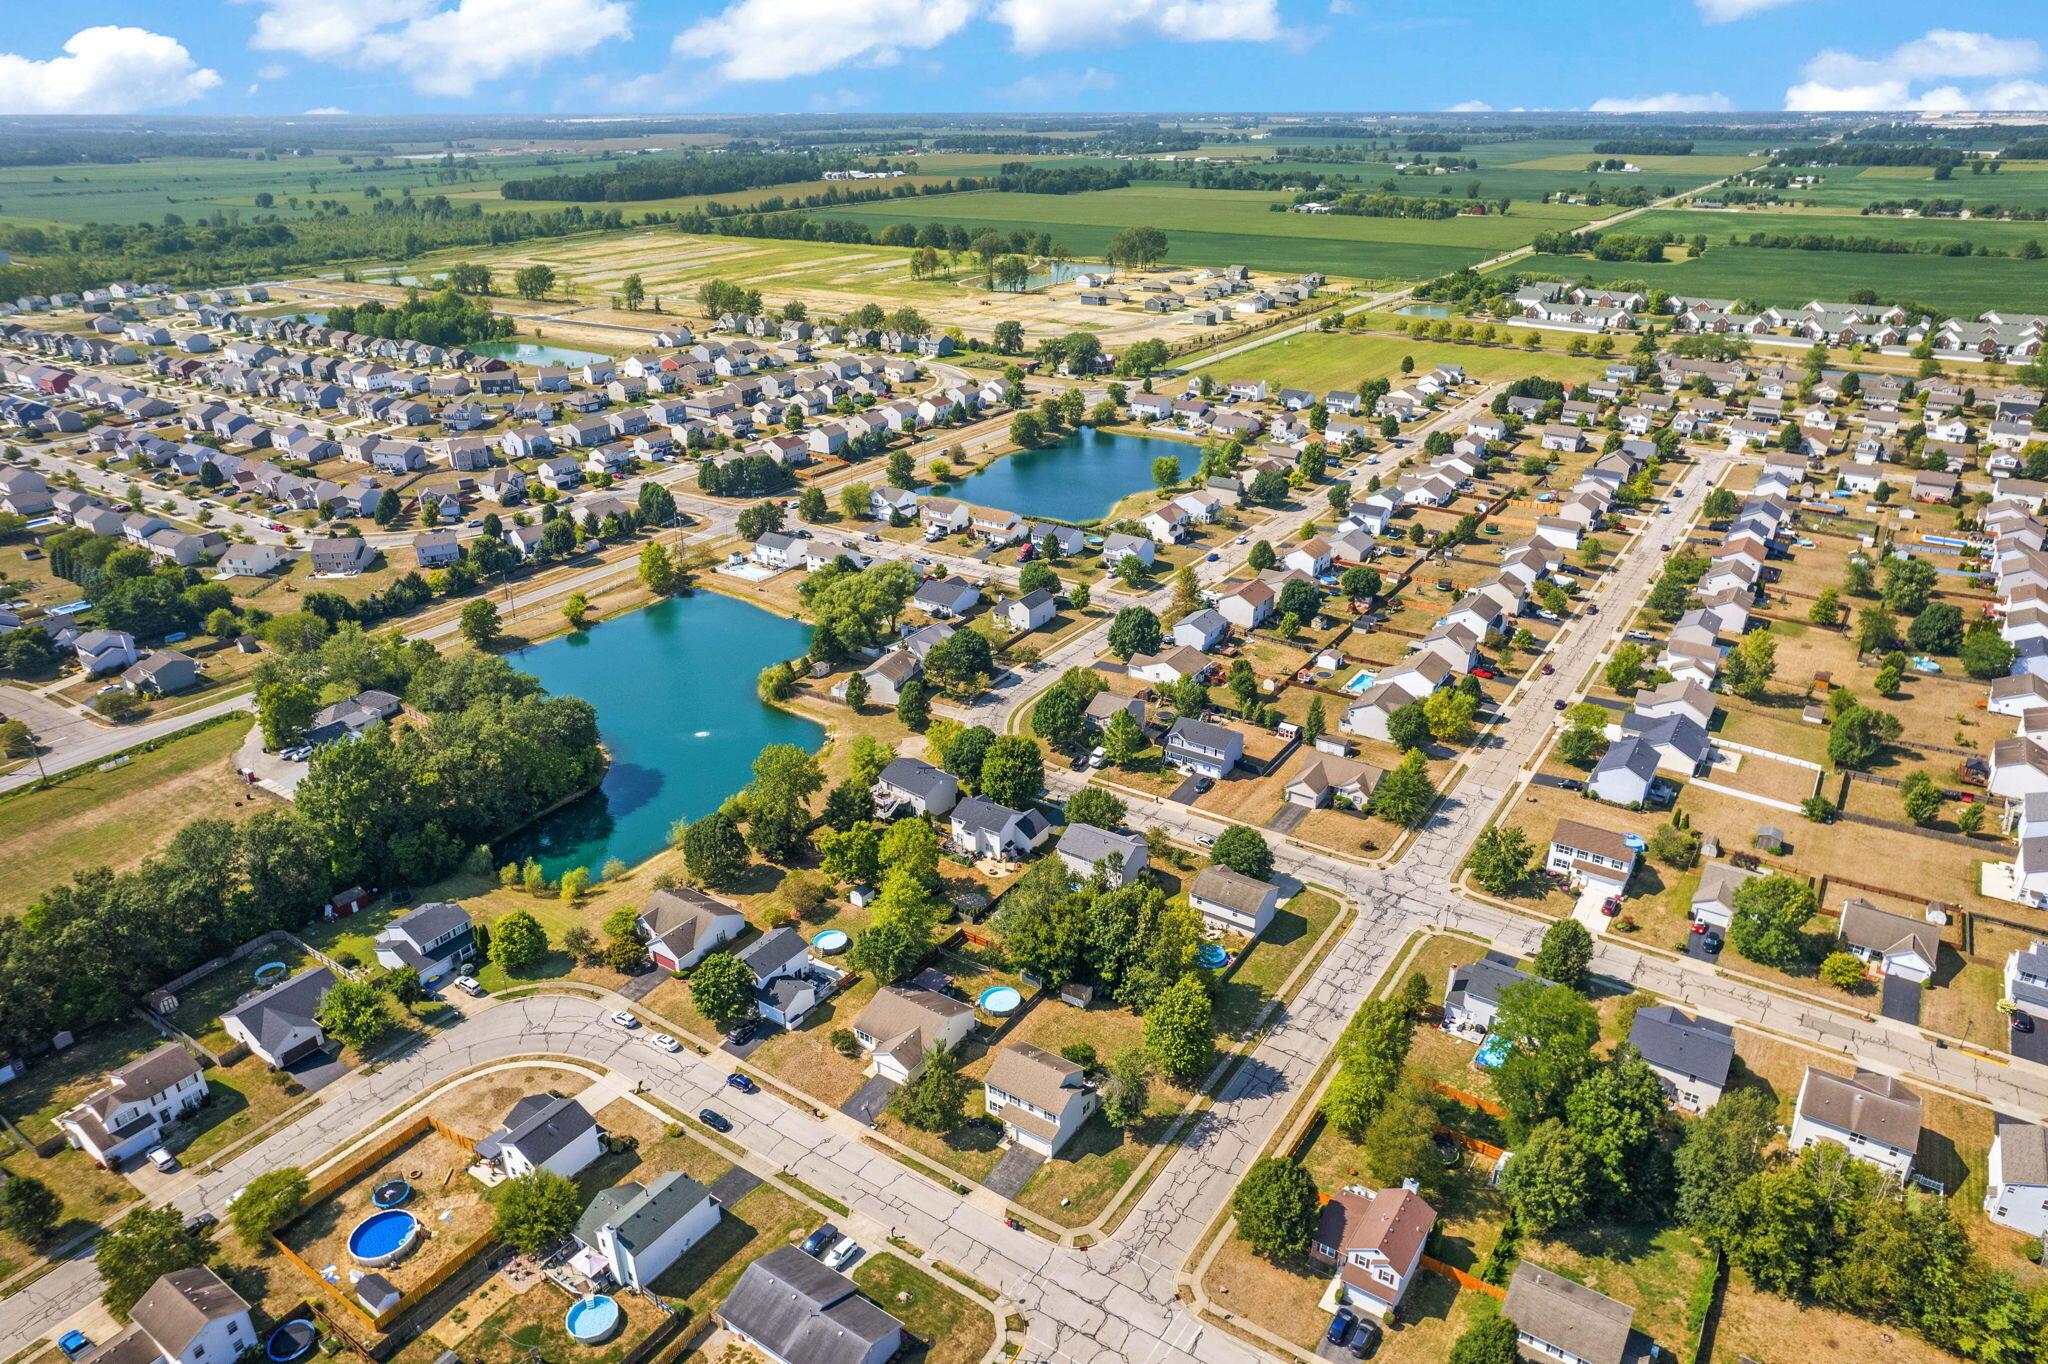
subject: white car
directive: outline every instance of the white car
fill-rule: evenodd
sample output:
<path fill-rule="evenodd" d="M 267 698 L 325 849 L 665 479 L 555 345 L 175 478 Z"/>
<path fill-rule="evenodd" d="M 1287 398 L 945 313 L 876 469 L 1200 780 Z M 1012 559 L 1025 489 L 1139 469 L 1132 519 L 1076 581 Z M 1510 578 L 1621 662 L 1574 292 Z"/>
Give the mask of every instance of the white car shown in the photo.
<path fill-rule="evenodd" d="M 843 1270 L 855 1260 L 862 1252 L 862 1248 L 851 1237 L 845 1237 L 822 1257 L 824 1264 L 835 1270 Z"/>
<path fill-rule="evenodd" d="M 1195 841 L 1199 846 L 1206 847 L 1213 847 L 1215 840 L 1213 837 L 1205 834 L 1196 835 Z"/>
<path fill-rule="evenodd" d="M 633 1030 L 639 1028 L 639 1020 L 629 1012 L 621 1010 L 608 1014 L 607 1021 L 613 1025 L 624 1030 Z"/>
<path fill-rule="evenodd" d="M 179 1163 L 175 1157 L 163 1147 L 158 1146 L 149 1150 L 146 1155 L 148 1162 L 161 1173 L 170 1173 L 179 1169 Z"/>
<path fill-rule="evenodd" d="M 679 1053 L 682 1049 L 680 1042 L 674 1036 L 664 1033 L 652 1034 L 646 1041 L 656 1049 L 671 1054 Z"/>
<path fill-rule="evenodd" d="M 468 975 L 459 975 L 453 982 L 455 988 L 474 997 L 480 997 L 485 993 L 478 979 Z"/>

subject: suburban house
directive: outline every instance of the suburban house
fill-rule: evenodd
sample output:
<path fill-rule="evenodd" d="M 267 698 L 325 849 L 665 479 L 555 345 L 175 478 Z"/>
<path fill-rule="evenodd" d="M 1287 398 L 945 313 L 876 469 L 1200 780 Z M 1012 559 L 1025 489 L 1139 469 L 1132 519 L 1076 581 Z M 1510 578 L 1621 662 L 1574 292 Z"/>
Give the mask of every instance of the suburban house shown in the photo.
<path fill-rule="evenodd" d="M 221 1026 L 229 1036 L 273 1068 L 287 1067 L 323 1047 L 325 1034 L 315 1015 L 328 990 L 336 983 L 334 973 L 325 966 L 312 968 L 246 999 L 221 1016 Z"/>
<path fill-rule="evenodd" d="M 907 1339 L 901 1322 L 859 1294 L 853 1281 L 792 1245 L 775 1249 L 748 1264 L 729 1295 L 716 1310 L 717 1321 L 736 1341 L 762 1353 L 773 1364 L 884 1364 L 902 1349 Z"/>
<path fill-rule="evenodd" d="M 1214 662 L 1198 649 L 1176 644 L 1155 654 L 1136 654 L 1125 667 L 1127 676 L 1159 686 L 1172 686 L 1185 678 L 1205 674 Z"/>
<path fill-rule="evenodd" d="M 1201 869 L 1188 885 L 1188 903 L 1210 923 L 1227 931 L 1255 938 L 1269 925 L 1279 903 L 1280 887 L 1213 864 Z"/>
<path fill-rule="evenodd" d="M 1597 1291 L 1524 1260 L 1515 1267 L 1500 1312 L 1516 1326 L 1517 1340 L 1523 1359 L 1555 1360 L 1565 1364 L 1622 1364 L 1628 1357 L 1634 1309 Z"/>
<path fill-rule="evenodd" d="M 571 1258 L 571 1265 L 585 1270 L 592 1280 L 607 1276 L 616 1284 L 645 1293 L 668 1268 L 719 1225 L 723 1208 L 705 1186 L 678 1170 L 659 1175 L 650 1183 L 629 1182 L 598 1192 L 579 1220 L 573 1235 L 583 1250 Z"/>
<path fill-rule="evenodd" d="M 2048 1235 L 2048 1126 L 1997 1114 L 1995 1121 L 1995 1135 L 1988 1158 L 1988 1183 L 1982 1206 L 1989 1220 L 2036 1238 Z"/>
<path fill-rule="evenodd" d="M 986 1112 L 1003 1123 L 1006 1140 L 1051 1159 L 1096 1110 L 1099 1099 L 1081 1066 L 1028 1043 L 1011 1043 L 996 1052 L 985 1079 Z"/>
<path fill-rule="evenodd" d="M 349 536 L 314 541 L 310 547 L 309 556 L 314 576 L 357 576 L 371 568 L 380 554 L 376 547 L 360 537 Z"/>
<path fill-rule="evenodd" d="M 1843 903 L 1838 932 L 1846 949 L 1879 974 L 1919 983 L 1930 979 L 1936 966 L 1939 942 L 1938 929 L 1923 918 L 1915 919 L 1883 910 L 1859 896 Z"/>
<path fill-rule="evenodd" d="M 957 578 L 934 578 L 921 583 L 912 597 L 913 604 L 936 619 L 951 619 L 966 615 L 980 602 L 980 593 L 975 585 Z"/>
<path fill-rule="evenodd" d="M 1419 1269 L 1425 1244 L 1437 1218 L 1434 1208 L 1408 1187 L 1371 1191 L 1350 1185 L 1335 1193 L 1321 1208 L 1310 1245 L 1310 1256 L 1323 1263 L 1339 1266 L 1333 1296 L 1336 1305 L 1352 1306 L 1385 1318 L 1397 1310 Z"/>
<path fill-rule="evenodd" d="M 1575 888 L 1610 895 L 1622 895 L 1641 855 L 1623 835 L 1572 819 L 1559 819 L 1556 825 L 1545 862 L 1545 869 L 1562 875 Z"/>
<path fill-rule="evenodd" d="M 575 1176 L 601 1154 L 603 1133 L 589 1113 L 576 1100 L 547 1093 L 525 1095 L 514 1104 L 498 1129 L 477 1143 L 474 1154 L 493 1165 L 508 1178 L 519 1178 L 542 1169 L 567 1177 Z"/>
<path fill-rule="evenodd" d="M 123 1160 L 161 1144 L 163 1127 L 191 1113 L 207 1101 L 208 1087 L 201 1068 L 182 1045 L 171 1041 L 110 1073 L 107 1084 L 57 1116 L 56 1123 L 68 1141 L 101 1168 L 113 1169 Z"/>
<path fill-rule="evenodd" d="M 403 709 L 400 699 L 390 693 L 372 689 L 364 691 L 349 699 L 324 707 L 314 713 L 303 736 L 306 743 L 317 745 L 346 737 L 358 737 L 376 723 L 389 721 Z"/>
<path fill-rule="evenodd" d="M 1234 730 L 1207 722 L 1183 717 L 1176 720 L 1167 735 L 1163 747 L 1166 762 L 1178 770 L 1192 775 L 1218 780 L 1226 778 L 1240 760 L 1243 750 L 1243 736 Z"/>
<path fill-rule="evenodd" d="M 1204 608 L 1191 613 L 1174 624 L 1168 637 L 1175 646 L 1193 649 L 1205 653 L 1224 640 L 1230 629 L 1230 622 L 1216 609 Z"/>
<path fill-rule="evenodd" d="M 222 576 L 262 577 L 290 562 L 290 555 L 282 547 L 266 544 L 232 545 L 219 559 L 217 566 Z"/>
<path fill-rule="evenodd" d="M 1656 1074 L 1667 1097 L 1681 1110 L 1696 1114 L 1709 1111 L 1720 1099 L 1735 1054 L 1732 1027 L 1707 1018 L 1690 1016 L 1669 1005 L 1658 1005 L 1638 1009 L 1628 1039 Z"/>
<path fill-rule="evenodd" d="M 2008 955 L 2004 970 L 2004 999 L 2016 1010 L 2023 1010 L 2039 1019 L 2048 1020 L 2048 943 L 2035 938 L 2025 949 L 2016 949 Z"/>
<path fill-rule="evenodd" d="M 974 1026 L 973 1006 L 933 990 L 888 986 L 879 990 L 853 1024 L 853 1033 L 860 1046 L 871 1055 L 871 1074 L 903 1084 L 919 1069 L 927 1055 L 941 1046 L 957 1051 Z"/>
<path fill-rule="evenodd" d="M 918 758 L 900 757 L 891 761 L 881 774 L 871 791 L 879 815 L 886 819 L 907 811 L 916 815 L 945 815 L 954 808 L 959 798 L 959 781 L 955 776 Z"/>
<path fill-rule="evenodd" d="M 891 650 L 860 670 L 859 674 L 867 684 L 869 701 L 874 704 L 893 705 L 900 699 L 902 687 L 922 671 L 922 662 L 916 654 L 907 650 Z M 836 698 L 844 699 L 848 682 L 844 680 L 834 686 L 832 693 Z"/>
<path fill-rule="evenodd" d="M 1484 1034 L 1492 1026 L 1502 992 L 1514 985 L 1539 979 L 1519 969 L 1513 956 L 1491 950 L 1472 963 L 1451 969 L 1442 1008 L 1442 1026 L 1448 1032 L 1474 1038 Z"/>
<path fill-rule="evenodd" d="M 1016 811 L 979 795 L 961 801 L 953 808 L 951 818 L 951 841 L 956 850 L 974 858 L 1007 861 L 1021 860 L 1039 847 L 1050 834 L 1050 823 L 1038 810 Z"/>
<path fill-rule="evenodd" d="M 808 1014 L 835 991 L 843 978 L 841 974 L 813 959 L 807 944 L 791 927 L 783 926 L 754 942 L 737 956 L 755 977 L 755 1008 L 764 1020 L 792 1030 L 800 1026 Z"/>
<path fill-rule="evenodd" d="M 1330 807 L 1339 796 L 1347 801 L 1353 809 L 1364 809 L 1378 783 L 1385 775 L 1384 770 L 1371 764 L 1336 755 L 1319 753 L 1307 757 L 1284 791 L 1285 800 L 1290 804 L 1312 808 Z"/>
<path fill-rule="evenodd" d="M 1135 882 L 1149 865 L 1149 848 L 1142 835 L 1105 830 L 1088 824 L 1074 823 L 1067 826 L 1056 846 L 1056 853 L 1078 880 L 1094 876 L 1098 867 L 1103 867 L 1113 888 L 1121 888 Z M 1105 862 L 1112 858 L 1117 860 L 1104 867 Z"/>
<path fill-rule="evenodd" d="M 474 933 L 469 914 L 458 905 L 448 902 L 427 902 L 391 921 L 375 938 L 375 957 L 380 964 L 395 969 L 409 967 L 416 971 L 422 983 L 432 984 L 465 964 L 475 953 Z"/>
<path fill-rule="evenodd" d="M 84 671 L 89 675 L 97 675 L 131 666 L 141 657 L 133 636 L 123 631 L 94 630 L 79 634 L 74 644 L 76 654 Z"/>
<path fill-rule="evenodd" d="M 163 649 L 153 653 L 122 671 L 119 681 L 129 690 L 138 694 L 171 695 L 188 689 L 198 684 L 200 675 L 198 662 L 188 655 L 173 649 Z"/>
<path fill-rule="evenodd" d="M 262 1341 L 251 1322 L 251 1306 L 211 1268 L 203 1265 L 173 1271 L 158 1278 L 130 1310 L 130 1324 L 88 1357 L 97 1364 L 222 1364 L 261 1349 Z"/>
<path fill-rule="evenodd" d="M 1638 806 L 1647 802 L 1658 772 L 1659 756 L 1657 749 L 1644 740 L 1631 736 L 1614 743 L 1600 758 L 1586 784 L 1586 789 L 1598 799 L 1617 805 Z"/>
<path fill-rule="evenodd" d="M 653 964 L 671 972 L 689 969 L 715 950 L 746 932 L 747 922 L 738 909 L 692 888 L 680 886 L 653 892 L 638 919 L 639 929 Z"/>
<path fill-rule="evenodd" d="M 1725 933 L 1732 921 L 1734 894 L 1743 882 L 1761 874 L 1757 871 L 1740 867 L 1728 862 L 1710 862 L 1703 868 L 1700 881 L 1694 892 L 1690 909 L 1690 917 L 1693 922 L 1705 924 Z"/>
<path fill-rule="evenodd" d="M 1884 1169 L 1903 1181 L 1911 1172 L 1921 1134 L 1922 1100 L 1897 1079 L 1860 1069 L 1847 1078 L 1809 1066 L 1802 1083 L 1789 1136 L 1789 1148 L 1795 1152 L 1822 1141 L 1842 1146 L 1857 1158 Z"/>
<path fill-rule="evenodd" d="M 1050 621 L 1056 613 L 1057 607 L 1053 594 L 1045 588 L 1038 588 L 1019 597 L 1000 600 L 994 610 L 994 615 L 1012 630 L 1020 632 L 1034 630 Z"/>

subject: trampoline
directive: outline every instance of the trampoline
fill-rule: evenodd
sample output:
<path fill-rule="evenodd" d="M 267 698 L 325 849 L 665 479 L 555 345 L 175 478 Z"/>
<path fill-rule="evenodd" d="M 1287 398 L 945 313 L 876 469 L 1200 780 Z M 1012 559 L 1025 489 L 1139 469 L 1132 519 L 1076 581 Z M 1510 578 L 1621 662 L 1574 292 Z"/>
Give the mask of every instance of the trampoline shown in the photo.
<path fill-rule="evenodd" d="M 1021 993 L 1011 986 L 992 986 L 982 991 L 977 1001 L 978 1007 L 991 1014 L 1001 1016 L 1014 1011 L 1021 1003 Z"/>
<path fill-rule="evenodd" d="M 408 1181 L 400 1177 L 393 1177 L 376 1185 L 371 1194 L 373 1205 L 380 1209 L 390 1209 L 397 1208 L 409 1201 L 413 1191 Z"/>
<path fill-rule="evenodd" d="M 412 1247 L 417 1238 L 419 1229 L 417 1218 L 409 1212 L 393 1209 L 372 1213 L 351 1231 L 347 1243 L 350 1256 L 363 1265 L 377 1267 L 390 1265 L 402 1258 Z"/>
<path fill-rule="evenodd" d="M 608 1339 L 618 1331 L 622 1322 L 622 1314 L 616 1300 L 607 1294 L 582 1298 L 571 1304 L 565 1315 L 565 1329 L 572 1339 L 584 1345 L 598 1344 Z"/>
<path fill-rule="evenodd" d="M 276 1364 L 286 1364 L 303 1358 L 313 1351 L 318 1341 L 318 1331 L 310 1320 L 299 1318 L 281 1323 L 268 1334 L 264 1348 L 266 1358 Z"/>

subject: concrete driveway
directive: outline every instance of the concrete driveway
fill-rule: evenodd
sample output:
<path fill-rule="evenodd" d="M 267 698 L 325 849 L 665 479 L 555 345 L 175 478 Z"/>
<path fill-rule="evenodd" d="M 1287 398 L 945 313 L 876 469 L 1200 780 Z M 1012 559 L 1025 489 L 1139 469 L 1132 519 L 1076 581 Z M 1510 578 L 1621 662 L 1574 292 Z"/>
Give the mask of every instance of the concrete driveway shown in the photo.
<path fill-rule="evenodd" d="M 1917 1025 L 1920 1020 L 1923 991 L 1919 983 L 1888 975 L 1881 981 L 1881 1000 L 1880 1011 L 1884 1017 L 1910 1025 Z"/>

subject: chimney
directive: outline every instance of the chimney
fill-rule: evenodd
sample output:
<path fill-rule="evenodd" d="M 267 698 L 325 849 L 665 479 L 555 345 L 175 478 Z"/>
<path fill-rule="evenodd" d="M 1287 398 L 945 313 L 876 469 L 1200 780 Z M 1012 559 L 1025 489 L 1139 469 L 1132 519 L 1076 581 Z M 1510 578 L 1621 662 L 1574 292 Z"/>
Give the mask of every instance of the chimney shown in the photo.
<path fill-rule="evenodd" d="M 1419 1181 L 1413 1177 L 1403 1178 L 1401 1186 L 1404 1191 L 1415 1194 L 1419 1194 Z"/>

